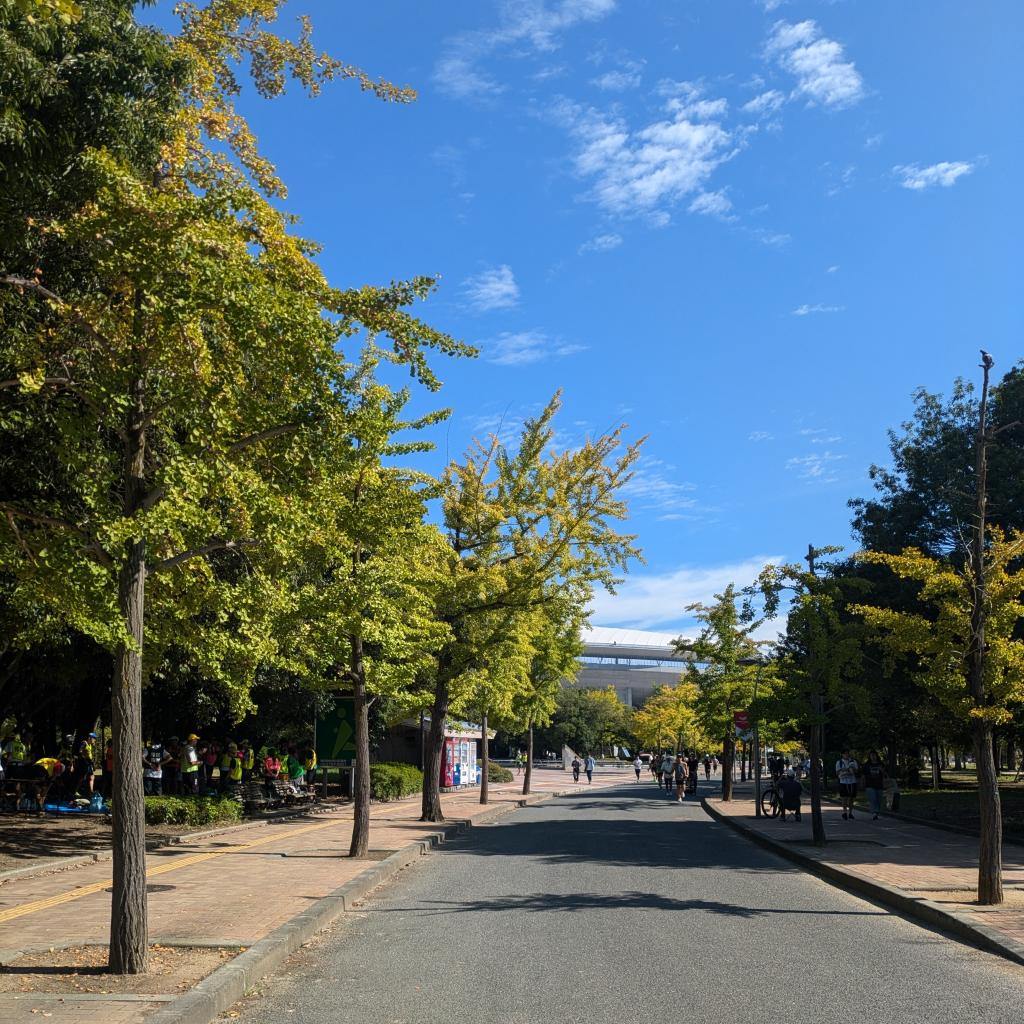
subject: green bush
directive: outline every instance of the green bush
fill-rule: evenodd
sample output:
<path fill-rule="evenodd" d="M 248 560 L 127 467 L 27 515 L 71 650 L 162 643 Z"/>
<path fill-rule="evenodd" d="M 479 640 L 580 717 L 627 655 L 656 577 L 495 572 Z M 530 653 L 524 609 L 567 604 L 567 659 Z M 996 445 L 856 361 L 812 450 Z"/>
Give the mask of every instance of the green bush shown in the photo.
<path fill-rule="evenodd" d="M 145 798 L 145 820 L 148 825 L 180 825 L 197 826 L 218 824 L 240 820 L 242 816 L 242 807 L 240 803 L 230 798 L 205 798 L 165 796 L 150 796 Z"/>
<path fill-rule="evenodd" d="M 421 792 L 423 788 L 423 773 L 417 768 L 411 765 L 402 763 L 380 763 L 370 765 L 370 774 L 371 794 L 374 799 L 381 801 L 400 799 Z"/>
<path fill-rule="evenodd" d="M 493 761 L 488 760 L 488 781 L 492 783 L 503 783 L 512 782 L 514 778 L 512 771 L 500 765 Z"/>

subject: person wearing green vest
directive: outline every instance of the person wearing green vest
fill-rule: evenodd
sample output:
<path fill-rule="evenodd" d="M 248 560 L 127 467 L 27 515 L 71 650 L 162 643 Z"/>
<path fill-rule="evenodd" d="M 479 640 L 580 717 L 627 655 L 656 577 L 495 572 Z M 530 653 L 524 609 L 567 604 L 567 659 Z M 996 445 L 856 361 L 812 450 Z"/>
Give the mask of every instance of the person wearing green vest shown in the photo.
<path fill-rule="evenodd" d="M 253 774 L 255 762 L 255 752 L 251 743 L 247 740 L 242 740 L 240 744 L 240 748 L 239 752 L 242 760 L 243 781 L 249 781 Z"/>
<path fill-rule="evenodd" d="M 303 762 L 298 756 L 296 746 L 293 744 L 288 747 L 286 760 L 287 772 L 289 780 L 295 788 L 297 792 L 302 792 L 305 788 L 305 768 Z"/>

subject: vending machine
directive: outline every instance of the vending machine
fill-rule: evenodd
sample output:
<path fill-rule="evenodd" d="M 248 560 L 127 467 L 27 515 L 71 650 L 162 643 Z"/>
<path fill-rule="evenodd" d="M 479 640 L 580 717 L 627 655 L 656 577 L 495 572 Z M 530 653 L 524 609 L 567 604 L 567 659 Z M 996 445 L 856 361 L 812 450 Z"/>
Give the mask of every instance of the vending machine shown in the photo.
<path fill-rule="evenodd" d="M 442 789 L 451 788 L 458 784 L 455 779 L 456 771 L 456 758 L 455 739 L 446 737 L 443 742 L 440 783 Z"/>

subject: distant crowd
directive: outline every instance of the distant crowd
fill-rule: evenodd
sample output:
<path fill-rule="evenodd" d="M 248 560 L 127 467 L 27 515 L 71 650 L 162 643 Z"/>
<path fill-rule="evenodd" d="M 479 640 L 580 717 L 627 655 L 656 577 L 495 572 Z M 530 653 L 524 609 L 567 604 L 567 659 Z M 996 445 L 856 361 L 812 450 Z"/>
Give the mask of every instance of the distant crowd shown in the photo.
<path fill-rule="evenodd" d="M 305 791 L 318 764 L 316 752 L 311 745 L 288 742 L 258 750 L 246 740 L 206 740 L 193 733 L 182 740 L 175 736 L 147 741 L 141 751 L 144 795 L 207 796 L 234 794 L 243 784 L 257 781 L 273 795 L 276 787 L 285 786 L 295 792 Z M 32 737 L 16 733 L 0 738 L 0 787 L 21 806 L 23 794 L 40 813 L 46 805 L 86 801 L 98 805 L 111 796 L 114 763 L 113 743 L 108 739 L 101 750 L 98 735 L 92 732 L 77 742 L 73 734 L 66 735 L 55 756 L 32 757 Z"/>

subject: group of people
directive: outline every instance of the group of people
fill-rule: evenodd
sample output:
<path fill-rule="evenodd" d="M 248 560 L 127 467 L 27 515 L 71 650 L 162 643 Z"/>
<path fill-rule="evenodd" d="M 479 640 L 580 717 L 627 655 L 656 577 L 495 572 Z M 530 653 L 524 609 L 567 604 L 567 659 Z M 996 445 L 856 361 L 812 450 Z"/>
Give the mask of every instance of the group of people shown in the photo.
<path fill-rule="evenodd" d="M 185 738 L 151 739 L 142 747 L 141 758 L 144 794 L 148 796 L 171 795 L 195 796 L 228 795 L 250 780 L 259 780 L 270 791 L 282 780 L 296 792 L 304 792 L 317 766 L 317 754 L 311 746 L 290 743 L 257 751 L 247 740 L 203 740 L 193 732 Z M 111 797 L 114 762 L 113 742 L 108 739 L 102 751 L 97 733 L 92 732 L 77 742 L 74 734 L 66 734 L 55 756 L 34 757 L 32 739 L 16 733 L 0 738 L 0 788 L 10 790 L 16 806 L 21 806 L 24 797 L 41 814 L 47 803 L 69 803 L 81 798 L 102 805 L 102 799 Z"/>
<path fill-rule="evenodd" d="M 204 740 L 193 732 L 183 741 L 173 735 L 165 741 L 152 740 L 144 746 L 142 754 L 144 788 L 146 795 L 185 795 L 208 796 L 218 794 L 229 795 L 244 783 L 260 779 L 270 791 L 278 780 L 284 780 L 297 791 L 303 791 L 318 765 L 316 753 L 312 746 L 287 743 L 282 748 L 268 747 L 258 752 L 246 739 Z"/>
<path fill-rule="evenodd" d="M 696 750 L 681 751 L 674 756 L 669 752 L 652 755 L 649 764 L 650 770 L 658 784 L 659 788 L 663 787 L 670 798 L 674 795 L 677 802 L 682 803 L 687 795 L 696 795 L 699 773 L 702 767 L 706 779 L 710 779 L 712 772 L 718 768 L 717 758 L 709 754 L 700 757 Z M 634 768 L 639 782 L 642 762 L 639 756 L 634 762 Z"/>
<path fill-rule="evenodd" d="M 588 780 L 588 784 L 592 784 L 594 771 L 596 766 L 596 761 L 592 754 L 588 753 L 581 763 L 579 756 L 575 755 L 571 764 L 574 783 L 579 783 L 581 767 L 585 772 Z"/>
<path fill-rule="evenodd" d="M 854 805 L 858 791 L 863 786 L 872 820 L 877 820 L 881 812 L 885 810 L 884 790 L 889 776 L 876 749 L 870 750 L 864 763 L 858 762 L 848 749 L 844 749 L 835 764 L 835 771 L 839 786 L 839 794 L 842 805 L 842 820 L 854 820 Z M 801 821 L 801 807 L 803 788 L 793 767 L 769 763 L 769 769 L 778 795 L 781 821 L 787 821 L 787 812 L 792 813 L 795 821 Z"/>

